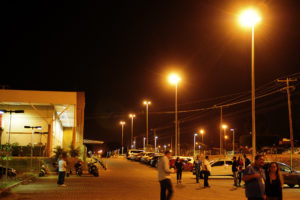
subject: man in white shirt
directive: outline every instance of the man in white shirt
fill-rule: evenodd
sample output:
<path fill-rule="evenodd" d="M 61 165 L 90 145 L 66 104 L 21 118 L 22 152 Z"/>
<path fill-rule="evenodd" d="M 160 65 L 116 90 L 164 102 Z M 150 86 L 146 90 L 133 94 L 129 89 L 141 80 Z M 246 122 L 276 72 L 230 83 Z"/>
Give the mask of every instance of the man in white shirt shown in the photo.
<path fill-rule="evenodd" d="M 161 190 L 160 195 L 160 199 L 163 200 L 170 200 L 172 196 L 173 192 L 170 173 L 171 173 L 169 161 L 169 159 L 171 156 L 171 152 L 167 151 L 166 151 L 164 156 L 159 159 L 158 164 L 158 177 L 160 184 Z M 168 189 L 168 194 L 166 194 L 166 193 Z"/>
<path fill-rule="evenodd" d="M 60 187 L 61 186 L 65 187 L 66 185 L 65 186 L 64 182 L 66 171 L 66 163 L 65 158 L 61 155 L 59 156 L 58 169 L 58 179 L 57 183 Z"/>
<path fill-rule="evenodd" d="M 210 164 L 208 160 L 208 156 L 205 156 L 205 159 L 203 163 L 204 179 L 204 187 L 210 187 L 208 183 L 208 177 L 210 174 L 211 168 Z"/>

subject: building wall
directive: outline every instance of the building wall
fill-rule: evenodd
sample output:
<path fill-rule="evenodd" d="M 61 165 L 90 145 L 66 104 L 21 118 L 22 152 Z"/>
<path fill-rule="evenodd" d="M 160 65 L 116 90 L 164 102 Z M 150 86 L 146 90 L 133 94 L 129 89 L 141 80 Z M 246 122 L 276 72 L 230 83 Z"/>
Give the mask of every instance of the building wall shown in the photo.
<path fill-rule="evenodd" d="M 73 127 L 67 127 L 69 128 L 64 128 L 63 141 L 63 145 L 62 147 L 67 150 L 68 150 L 71 144 L 72 144 L 73 132 Z"/>
<path fill-rule="evenodd" d="M 3 131 L 1 138 L 1 144 L 8 143 L 8 134 L 10 137 L 10 143 L 17 143 L 23 146 L 30 145 L 32 142 L 32 129 L 27 129 L 23 126 L 42 126 L 41 130 L 34 129 L 34 132 L 41 132 L 39 133 L 34 133 L 33 140 L 33 144 L 36 145 L 40 142 L 41 138 L 43 144 L 47 143 L 48 125 L 46 120 L 51 120 L 51 114 L 53 110 L 50 106 L 44 107 L 39 107 L 39 114 L 30 106 L 13 106 L 5 107 L 1 105 L 0 109 L 15 110 L 24 110 L 24 113 L 12 113 L 10 121 L 10 114 L 8 113 L 2 114 L 2 119 L 1 123 Z M 9 125 L 11 128 L 9 134 Z M 41 133 L 45 134 L 41 137 Z M 40 113 L 42 117 L 39 115 Z"/>

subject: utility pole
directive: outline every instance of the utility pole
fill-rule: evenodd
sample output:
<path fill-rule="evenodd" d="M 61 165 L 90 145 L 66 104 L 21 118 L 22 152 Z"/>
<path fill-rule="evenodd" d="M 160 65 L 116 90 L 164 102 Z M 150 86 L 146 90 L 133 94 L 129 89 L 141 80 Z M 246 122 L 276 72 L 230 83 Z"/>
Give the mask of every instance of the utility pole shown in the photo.
<path fill-rule="evenodd" d="M 223 116 L 222 111 L 222 106 L 220 106 L 220 126 L 219 124 L 220 132 L 220 155 L 222 155 L 223 151 L 223 133 L 222 129 L 223 119 L 222 114 Z"/>
<path fill-rule="evenodd" d="M 279 80 L 278 78 L 277 82 L 286 82 L 286 87 L 283 89 L 286 89 L 287 93 L 288 101 L 289 120 L 290 137 L 291 147 L 291 168 L 293 168 L 292 161 L 292 156 L 294 152 L 294 143 L 293 134 L 292 117 L 291 105 L 290 96 L 290 87 L 293 88 L 294 88 L 294 86 L 290 86 L 289 82 L 294 82 L 298 80 L 296 79 L 291 79 L 287 78 L 284 80 Z"/>
<path fill-rule="evenodd" d="M 178 132 L 177 135 L 178 133 L 178 141 L 177 139 L 178 143 L 178 155 L 180 156 L 181 155 L 180 151 L 181 153 L 180 148 L 180 121 L 178 121 L 178 130 L 177 128 Z"/>

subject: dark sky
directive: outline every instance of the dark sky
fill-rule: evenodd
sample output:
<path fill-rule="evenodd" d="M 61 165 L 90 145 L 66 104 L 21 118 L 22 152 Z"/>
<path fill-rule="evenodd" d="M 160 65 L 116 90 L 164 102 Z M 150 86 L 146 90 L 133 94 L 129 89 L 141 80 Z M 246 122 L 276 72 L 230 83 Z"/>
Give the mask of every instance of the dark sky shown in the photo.
<path fill-rule="evenodd" d="M 190 1 L 148 1 L 83 1 L 75 3 L 71 1 L 9 1 L 1 3 L 1 76 L 0 85 L 7 85 L 12 89 L 74 91 L 86 91 L 85 138 L 103 140 L 107 143 L 121 141 L 121 129 L 118 123 L 122 119 L 128 121 L 125 130 L 126 140 L 129 140 L 130 124 L 127 113 L 134 112 L 138 115 L 134 123 L 134 134 L 141 137 L 145 132 L 145 109 L 142 104 L 144 97 L 151 100 L 149 123 L 149 128 L 157 128 L 157 134 L 161 138 L 160 144 L 167 143 L 174 132 L 173 115 L 161 113 L 174 110 L 174 87 L 167 83 L 166 76 L 170 71 L 175 70 L 181 73 L 182 79 L 178 89 L 179 110 L 187 110 L 211 107 L 213 105 L 233 102 L 250 98 L 251 78 L 250 73 L 251 31 L 238 25 L 237 16 L 242 8 L 254 5 L 259 8 L 262 14 L 262 21 L 255 29 L 255 64 L 257 93 L 263 96 L 284 86 L 272 81 L 295 73 L 294 77 L 299 77 L 299 73 L 300 19 L 300 4 L 297 0 L 235 1 L 206 0 Z M 277 134 L 288 137 L 289 133 L 286 93 L 280 92 L 257 100 L 257 112 L 258 134 Z M 178 119 L 183 120 L 181 125 L 182 141 L 192 143 L 193 133 L 202 126 L 207 130 L 206 140 L 211 144 L 216 144 L 218 135 L 219 110 L 212 110 L 181 113 Z M 248 134 L 251 127 L 251 104 L 249 102 L 224 108 L 224 121 L 238 130 L 238 135 Z M 300 139 L 300 92 L 296 81 L 296 89 L 292 94 L 295 137 Z"/>

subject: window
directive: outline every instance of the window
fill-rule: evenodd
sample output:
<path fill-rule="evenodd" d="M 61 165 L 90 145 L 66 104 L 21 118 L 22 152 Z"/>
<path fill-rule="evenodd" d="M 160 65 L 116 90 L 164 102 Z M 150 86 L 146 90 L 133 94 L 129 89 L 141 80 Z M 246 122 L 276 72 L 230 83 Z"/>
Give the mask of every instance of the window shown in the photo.
<path fill-rule="evenodd" d="M 220 166 L 224 165 L 224 161 L 219 161 L 215 162 L 213 165 L 212 163 L 212 167 L 219 166 Z"/>
<path fill-rule="evenodd" d="M 287 172 L 291 172 L 291 169 L 287 166 L 279 164 L 278 165 L 280 169 L 280 171 Z"/>
<path fill-rule="evenodd" d="M 226 165 L 232 165 L 233 162 L 231 161 L 226 161 Z"/>

